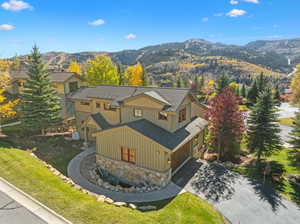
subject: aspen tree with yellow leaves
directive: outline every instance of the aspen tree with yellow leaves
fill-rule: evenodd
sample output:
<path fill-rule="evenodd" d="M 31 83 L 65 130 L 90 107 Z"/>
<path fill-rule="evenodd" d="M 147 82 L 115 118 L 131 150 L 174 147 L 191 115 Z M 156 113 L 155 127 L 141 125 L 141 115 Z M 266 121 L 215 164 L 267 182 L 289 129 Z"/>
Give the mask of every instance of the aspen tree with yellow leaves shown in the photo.
<path fill-rule="evenodd" d="M 147 79 L 142 65 L 140 64 L 142 63 L 137 63 L 136 65 L 130 66 L 126 69 L 125 74 L 125 76 L 128 81 L 128 85 L 139 86 L 146 86 L 147 84 Z"/>
<path fill-rule="evenodd" d="M 298 64 L 296 68 L 297 68 L 297 70 L 294 74 L 292 80 L 290 88 L 291 88 L 293 93 L 292 96 L 292 103 L 293 103 L 298 106 L 300 105 L 300 64 Z"/>
<path fill-rule="evenodd" d="M 4 94 L 6 89 L 9 87 L 10 81 L 9 76 L 6 74 L 0 74 L 0 133 L 1 131 L 1 121 L 2 119 L 11 117 L 15 115 L 16 115 L 16 113 L 14 109 L 17 104 L 20 101 L 18 100 L 13 100 L 11 101 L 7 100 L 7 99 Z"/>
<path fill-rule="evenodd" d="M 70 72 L 76 73 L 76 74 L 80 75 L 81 73 L 81 68 L 79 64 L 75 61 L 72 61 L 70 64 L 70 65 L 67 71 Z"/>

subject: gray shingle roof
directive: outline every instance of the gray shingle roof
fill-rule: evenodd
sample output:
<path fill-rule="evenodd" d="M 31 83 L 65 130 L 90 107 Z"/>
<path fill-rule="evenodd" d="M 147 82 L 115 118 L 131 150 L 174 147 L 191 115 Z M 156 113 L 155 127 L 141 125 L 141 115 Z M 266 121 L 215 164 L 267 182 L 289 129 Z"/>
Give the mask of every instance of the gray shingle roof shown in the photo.
<path fill-rule="evenodd" d="M 73 76 L 80 77 L 76 74 L 71 72 L 50 72 L 49 75 L 50 81 L 53 82 L 64 82 L 71 78 Z M 10 75 L 12 78 L 13 79 L 27 79 L 28 77 L 27 72 L 25 71 L 22 71 L 18 72 L 14 72 L 10 73 Z"/>
<path fill-rule="evenodd" d="M 90 98 L 108 99 L 113 100 L 112 105 L 115 106 L 119 106 L 121 102 L 125 99 L 141 94 L 145 94 L 158 100 L 166 104 L 165 111 L 176 111 L 186 96 L 190 93 L 190 89 L 176 88 L 171 88 L 149 87 L 125 86 L 120 86 L 102 85 L 95 87 L 89 87 L 81 88 L 71 95 L 69 98 L 73 99 L 86 100 Z"/>
<path fill-rule="evenodd" d="M 106 120 L 100 113 L 95 113 L 97 114 L 92 114 L 91 117 L 103 130 L 108 129 L 113 127 L 113 125 L 110 125 Z"/>
<path fill-rule="evenodd" d="M 191 139 L 208 125 L 207 121 L 203 119 L 198 117 L 193 119 L 190 123 L 173 133 L 166 130 L 145 119 L 134 121 L 127 123 L 115 125 L 109 125 L 105 120 L 99 112 L 97 116 L 101 117 L 101 119 L 94 119 L 99 125 L 104 130 L 125 126 L 127 126 L 147 137 L 158 143 L 163 146 L 171 150 L 174 150 L 178 148 L 183 145 Z M 96 115 L 91 115 L 94 116 Z"/>

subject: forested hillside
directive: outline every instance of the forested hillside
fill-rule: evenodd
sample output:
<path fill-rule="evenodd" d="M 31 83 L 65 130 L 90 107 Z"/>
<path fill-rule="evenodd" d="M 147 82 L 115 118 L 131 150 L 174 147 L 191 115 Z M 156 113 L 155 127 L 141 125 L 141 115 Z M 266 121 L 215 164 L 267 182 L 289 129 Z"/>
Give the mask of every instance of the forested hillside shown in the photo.
<path fill-rule="evenodd" d="M 110 56 L 114 63 L 127 66 L 135 64 L 139 62 L 144 66 L 147 73 L 151 80 L 157 84 L 170 85 L 179 77 L 190 77 L 201 74 L 213 78 L 225 72 L 230 76 L 237 80 L 250 77 L 255 76 L 263 72 L 267 75 L 276 76 L 289 73 L 293 70 L 293 65 L 298 59 L 298 49 L 300 49 L 300 39 L 285 41 L 272 42 L 262 41 L 252 42 L 245 46 L 226 45 L 219 43 L 214 43 L 200 39 L 192 39 L 184 42 L 160 44 L 161 45 L 150 46 L 136 50 L 126 50 L 118 52 L 83 52 L 77 53 L 51 52 L 43 54 L 43 59 L 48 65 L 50 69 L 67 69 L 71 61 L 77 61 L 82 67 L 84 72 L 85 64 L 87 60 L 97 55 L 105 54 Z M 293 61 L 290 65 L 288 59 Z M 22 56 L 21 60 L 25 58 L 27 56 Z"/>

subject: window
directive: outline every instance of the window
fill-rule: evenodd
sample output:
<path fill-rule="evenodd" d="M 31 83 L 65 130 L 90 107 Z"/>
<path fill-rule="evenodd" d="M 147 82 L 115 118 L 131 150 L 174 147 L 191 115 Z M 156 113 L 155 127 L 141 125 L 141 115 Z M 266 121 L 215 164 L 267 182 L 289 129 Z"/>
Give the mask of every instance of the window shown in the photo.
<path fill-rule="evenodd" d="M 179 111 L 179 123 L 186 120 L 186 108 L 182 109 Z"/>
<path fill-rule="evenodd" d="M 72 92 L 76 91 L 78 88 L 78 82 L 70 82 L 69 85 L 69 91 Z"/>
<path fill-rule="evenodd" d="M 134 116 L 137 117 L 142 117 L 142 110 L 140 109 L 134 109 Z"/>
<path fill-rule="evenodd" d="M 110 103 L 104 103 L 104 110 L 115 111 L 116 111 L 116 109 L 111 107 Z"/>
<path fill-rule="evenodd" d="M 125 147 L 121 147 L 121 157 L 122 161 L 124 161 L 135 164 L 136 160 L 135 150 L 133 149 L 132 149 Z"/>
<path fill-rule="evenodd" d="M 82 101 L 81 100 L 80 105 L 85 106 L 89 106 L 90 104 L 91 103 L 84 101 Z"/>
<path fill-rule="evenodd" d="M 168 120 L 167 113 L 165 112 L 159 112 L 159 120 Z"/>
<path fill-rule="evenodd" d="M 96 103 L 96 108 L 101 108 L 101 103 Z"/>

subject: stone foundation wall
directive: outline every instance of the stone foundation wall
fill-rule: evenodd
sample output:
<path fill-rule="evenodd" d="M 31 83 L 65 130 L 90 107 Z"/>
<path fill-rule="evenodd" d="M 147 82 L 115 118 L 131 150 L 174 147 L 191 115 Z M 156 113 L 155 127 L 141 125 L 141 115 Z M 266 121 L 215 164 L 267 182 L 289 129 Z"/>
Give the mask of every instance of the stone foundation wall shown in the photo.
<path fill-rule="evenodd" d="M 166 186 L 170 181 L 171 179 L 171 172 L 169 171 L 163 172 L 159 172 L 144 168 L 136 166 L 133 164 L 121 161 L 113 160 L 103 156 L 96 154 L 96 162 L 98 166 L 102 169 L 119 178 L 125 180 L 129 183 L 138 185 L 139 184 L 147 185 L 151 184 L 156 185 L 162 187 Z"/>

